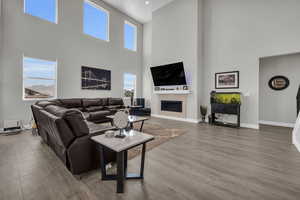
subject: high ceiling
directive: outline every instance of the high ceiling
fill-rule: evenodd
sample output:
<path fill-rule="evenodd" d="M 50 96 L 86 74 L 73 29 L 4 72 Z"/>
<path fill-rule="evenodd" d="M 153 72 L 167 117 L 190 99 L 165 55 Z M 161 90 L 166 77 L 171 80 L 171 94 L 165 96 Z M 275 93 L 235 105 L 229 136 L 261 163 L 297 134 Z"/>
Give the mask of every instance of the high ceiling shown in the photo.
<path fill-rule="evenodd" d="M 105 2 L 116 8 L 131 17 L 142 23 L 146 23 L 152 20 L 152 12 L 160 8 L 174 0 L 149 0 L 148 1 L 149 3 L 147 6 L 145 2 L 148 0 L 145 0 L 102 0 Z"/>

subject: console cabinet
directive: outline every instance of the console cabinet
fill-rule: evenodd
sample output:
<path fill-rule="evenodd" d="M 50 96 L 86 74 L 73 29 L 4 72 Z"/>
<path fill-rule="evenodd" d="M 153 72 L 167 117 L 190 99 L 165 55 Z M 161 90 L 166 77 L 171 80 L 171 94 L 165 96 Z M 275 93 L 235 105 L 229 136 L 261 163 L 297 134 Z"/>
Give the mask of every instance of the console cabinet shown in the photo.
<path fill-rule="evenodd" d="M 228 104 L 212 103 L 211 106 L 211 112 L 212 120 L 212 124 L 217 125 L 221 125 L 226 126 L 239 128 L 240 126 L 240 104 Z M 216 114 L 224 114 L 237 115 L 237 122 L 235 123 L 224 123 L 216 121 Z"/>

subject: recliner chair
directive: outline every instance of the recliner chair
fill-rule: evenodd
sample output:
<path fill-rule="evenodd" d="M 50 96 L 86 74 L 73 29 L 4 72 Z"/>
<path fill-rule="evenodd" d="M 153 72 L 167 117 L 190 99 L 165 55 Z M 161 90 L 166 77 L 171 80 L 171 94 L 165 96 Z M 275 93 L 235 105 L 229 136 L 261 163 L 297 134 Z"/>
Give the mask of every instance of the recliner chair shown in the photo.
<path fill-rule="evenodd" d="M 136 98 L 135 101 L 137 106 L 141 106 L 139 107 L 133 108 L 130 110 L 130 114 L 132 115 L 139 116 L 150 116 L 151 114 L 151 109 L 149 108 L 145 108 L 145 99 L 143 98 Z"/>

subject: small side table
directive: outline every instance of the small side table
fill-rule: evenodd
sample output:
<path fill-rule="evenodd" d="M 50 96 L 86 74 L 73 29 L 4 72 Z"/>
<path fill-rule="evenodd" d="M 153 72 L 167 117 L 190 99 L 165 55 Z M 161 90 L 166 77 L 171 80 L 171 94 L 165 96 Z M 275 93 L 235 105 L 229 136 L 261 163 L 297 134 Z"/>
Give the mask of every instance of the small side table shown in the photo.
<path fill-rule="evenodd" d="M 140 132 L 133 130 L 131 130 L 124 133 L 128 136 L 122 139 L 118 138 L 110 138 L 103 135 L 95 136 L 90 139 L 97 143 L 100 151 L 101 172 L 103 181 L 116 180 L 117 182 L 117 193 L 124 193 L 124 179 L 144 179 L 144 168 L 146 149 L 146 143 L 150 142 L 155 138 L 151 135 Z M 143 145 L 142 151 L 142 155 L 140 172 L 138 175 L 134 174 L 127 174 L 127 167 L 128 157 L 127 159 L 128 150 L 140 145 Z M 117 175 L 107 175 L 105 165 L 104 148 L 107 148 L 117 153 Z"/>

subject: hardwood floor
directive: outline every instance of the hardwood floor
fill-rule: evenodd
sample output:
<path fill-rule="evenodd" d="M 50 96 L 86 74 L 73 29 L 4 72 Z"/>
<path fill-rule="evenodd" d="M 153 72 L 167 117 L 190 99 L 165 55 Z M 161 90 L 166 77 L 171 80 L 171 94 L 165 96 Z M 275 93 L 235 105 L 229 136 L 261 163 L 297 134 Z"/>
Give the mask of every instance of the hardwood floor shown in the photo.
<path fill-rule="evenodd" d="M 28 132 L 13 136 L 0 136 L 0 200 L 11 199 L 15 200 L 22 199 L 36 199 L 40 200 L 49 199 L 70 199 L 137 200 L 149 199 L 170 200 L 198 199 L 209 200 L 226 199 L 230 200 L 237 199 L 270 199 L 275 200 L 300 199 L 300 154 L 291 143 L 291 129 L 274 127 L 262 126 L 261 130 L 241 129 L 234 129 L 222 127 L 216 127 L 200 124 L 194 124 L 153 118 L 146 123 L 158 123 L 171 128 L 185 128 L 188 133 L 163 144 L 148 152 L 146 156 L 145 175 L 145 181 L 127 181 L 125 185 L 125 194 L 115 194 L 115 182 L 104 182 L 100 180 L 100 174 L 99 170 L 84 175 L 80 181 L 69 173 L 51 150 L 37 137 L 33 136 Z M 140 156 L 129 161 L 129 171 L 138 170 Z"/>

